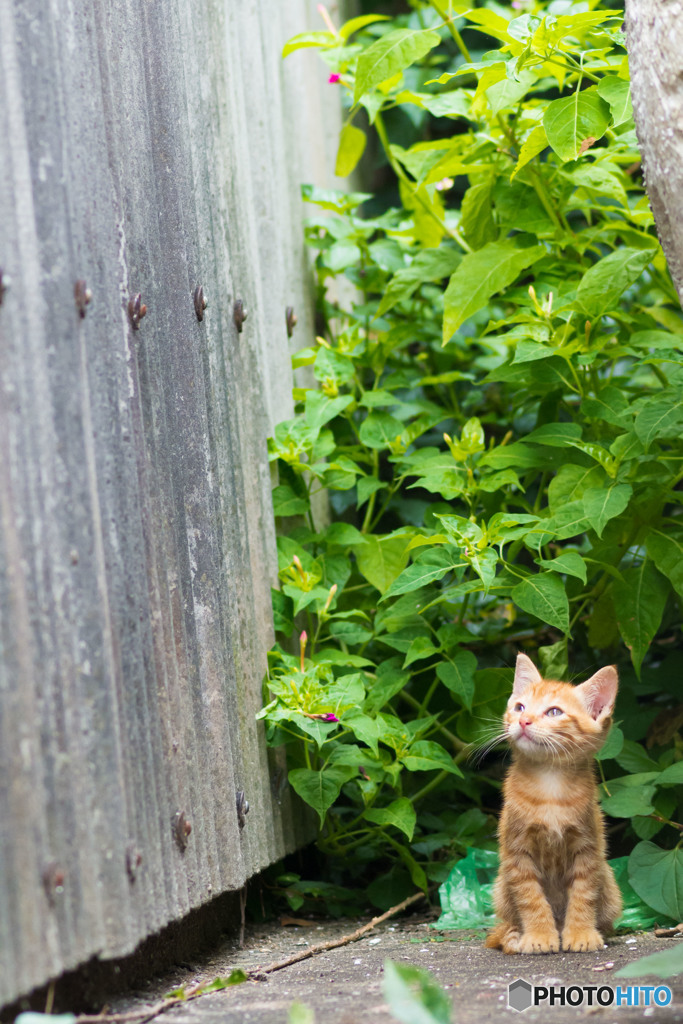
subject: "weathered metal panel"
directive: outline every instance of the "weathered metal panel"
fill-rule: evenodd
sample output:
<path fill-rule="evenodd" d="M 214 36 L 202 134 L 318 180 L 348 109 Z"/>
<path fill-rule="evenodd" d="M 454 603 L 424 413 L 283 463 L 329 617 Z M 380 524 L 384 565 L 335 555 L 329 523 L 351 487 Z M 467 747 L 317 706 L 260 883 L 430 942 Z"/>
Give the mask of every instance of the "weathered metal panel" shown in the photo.
<path fill-rule="evenodd" d="M 301 835 L 289 792 L 271 784 L 279 777 L 255 718 L 271 633 L 269 586 L 276 568 L 265 436 L 291 409 L 285 306 L 296 307 L 300 346 L 313 334 L 301 229 L 300 180 L 324 181 L 336 115 L 335 99 L 310 55 L 283 66 L 280 55 L 285 38 L 315 22 L 307 0 L 163 0 L 49 0 L 0 0 L 0 268 L 12 279 L 0 308 L 0 1005 L 90 958 L 124 956 L 145 937 L 221 892 L 241 887 L 249 876 L 293 847 Z M 126 304 L 138 291 L 149 310 L 135 331 Z M 83 318 L 73 299 L 78 278 L 93 292 Z M 193 825 L 184 850 L 173 831 L 178 811 Z M 195 315 L 193 291 L 201 283 L 210 302 L 202 322 Z M 240 830 L 235 798 L 244 789 L 252 809 Z M 249 311 L 240 335 L 232 317 L 237 298 Z"/>

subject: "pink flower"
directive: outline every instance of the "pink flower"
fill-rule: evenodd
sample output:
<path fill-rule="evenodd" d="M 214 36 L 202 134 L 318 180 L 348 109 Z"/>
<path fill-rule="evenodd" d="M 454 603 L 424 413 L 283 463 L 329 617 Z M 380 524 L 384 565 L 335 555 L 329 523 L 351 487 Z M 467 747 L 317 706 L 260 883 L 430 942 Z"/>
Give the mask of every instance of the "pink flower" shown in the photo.
<path fill-rule="evenodd" d="M 333 73 L 329 76 L 328 83 L 329 84 L 335 84 L 339 82 L 340 80 L 340 74 L 338 73 Z"/>

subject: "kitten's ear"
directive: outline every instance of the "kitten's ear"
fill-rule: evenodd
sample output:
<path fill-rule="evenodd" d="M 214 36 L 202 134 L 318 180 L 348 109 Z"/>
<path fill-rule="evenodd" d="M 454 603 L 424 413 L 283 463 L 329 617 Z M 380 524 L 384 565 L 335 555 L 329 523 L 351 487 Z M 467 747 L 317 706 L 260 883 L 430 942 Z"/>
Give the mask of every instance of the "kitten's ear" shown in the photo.
<path fill-rule="evenodd" d="M 536 683 L 543 680 L 537 669 L 529 657 L 520 652 L 517 656 L 513 688 L 512 692 L 514 696 L 520 696 L 531 683 Z"/>
<path fill-rule="evenodd" d="M 598 720 L 608 718 L 612 713 L 617 695 L 618 681 L 616 666 L 608 666 L 601 669 L 585 682 L 576 687 L 577 693 L 593 719 Z"/>

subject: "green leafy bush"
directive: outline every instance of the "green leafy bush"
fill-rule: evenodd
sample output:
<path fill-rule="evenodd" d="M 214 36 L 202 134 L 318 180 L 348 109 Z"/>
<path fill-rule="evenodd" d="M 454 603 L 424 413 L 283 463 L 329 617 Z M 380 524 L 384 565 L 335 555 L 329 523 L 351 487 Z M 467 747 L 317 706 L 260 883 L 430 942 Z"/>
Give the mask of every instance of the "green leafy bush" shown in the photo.
<path fill-rule="evenodd" d="M 603 799 L 620 851 L 632 853 L 632 884 L 641 896 L 655 884 L 671 914 L 664 880 L 680 836 L 681 726 L 683 523 L 678 499 L 683 473 L 683 323 L 642 186 L 619 13 L 592 3 L 524 4 L 526 14 L 495 4 L 465 11 L 465 4 L 414 0 L 410 16 L 356 18 L 341 29 L 295 37 L 285 51 L 316 45 L 345 97 L 347 114 L 337 159 L 337 171 L 350 174 L 365 148 L 366 131 L 393 178 L 393 206 L 363 193 L 342 194 L 304 187 L 312 212 L 305 231 L 315 255 L 321 336 L 293 360 L 316 379 L 295 389 L 296 416 L 277 427 L 269 448 L 281 481 L 275 491 L 281 588 L 272 594 L 279 643 L 271 652 L 265 720 L 270 744 L 288 744 L 289 783 L 319 816 L 319 846 L 330 861 L 367 880 L 369 899 L 381 908 L 446 876 L 450 864 L 473 845 L 493 849 L 500 765 L 468 761 L 470 750 L 495 739 L 510 687 L 516 650 L 524 646 L 548 676 L 568 678 L 617 661 L 621 677 L 616 726 L 600 756 Z M 313 512 L 321 490 L 328 493 L 333 521 Z M 661 830 L 661 848 L 649 842 Z"/>

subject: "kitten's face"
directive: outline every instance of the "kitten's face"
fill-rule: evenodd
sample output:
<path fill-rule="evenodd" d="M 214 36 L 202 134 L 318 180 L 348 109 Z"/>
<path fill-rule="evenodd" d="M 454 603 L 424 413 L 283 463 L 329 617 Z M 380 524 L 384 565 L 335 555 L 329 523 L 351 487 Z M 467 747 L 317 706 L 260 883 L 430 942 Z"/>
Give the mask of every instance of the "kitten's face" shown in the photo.
<path fill-rule="evenodd" d="M 598 751 L 603 744 L 609 730 L 617 686 L 617 675 L 613 667 L 602 669 L 586 683 L 576 686 L 566 683 L 543 680 L 530 660 L 524 655 L 519 655 L 513 692 L 509 700 L 504 717 L 504 726 L 507 737 L 517 753 L 528 759 L 555 764 L 582 760 Z"/>
<path fill-rule="evenodd" d="M 577 696 L 571 684 L 542 681 L 527 687 L 524 693 L 518 697 L 513 694 L 509 700 L 504 719 L 507 735 L 514 748 L 525 756 L 540 760 L 563 761 L 581 758 L 598 750 L 606 737 L 608 723 L 595 721 Z"/>

